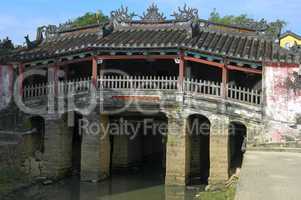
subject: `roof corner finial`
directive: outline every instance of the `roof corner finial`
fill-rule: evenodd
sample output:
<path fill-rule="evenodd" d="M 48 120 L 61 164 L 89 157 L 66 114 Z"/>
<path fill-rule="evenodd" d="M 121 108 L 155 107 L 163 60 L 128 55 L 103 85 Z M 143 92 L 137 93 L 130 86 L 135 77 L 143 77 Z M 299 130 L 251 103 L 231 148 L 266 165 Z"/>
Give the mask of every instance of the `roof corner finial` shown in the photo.
<path fill-rule="evenodd" d="M 111 20 L 115 23 L 121 22 L 125 22 L 132 21 L 135 16 L 138 16 L 133 12 L 129 12 L 128 7 L 124 7 L 123 5 L 118 9 L 116 10 L 111 12 Z"/>
<path fill-rule="evenodd" d="M 29 49 L 37 47 L 38 45 L 42 43 L 43 39 L 43 31 L 42 33 L 43 28 L 38 28 L 38 31 L 40 35 L 38 35 L 36 40 L 35 41 L 31 41 L 29 38 L 29 35 L 27 35 L 25 36 L 25 40 L 27 48 L 29 48 Z"/>
<path fill-rule="evenodd" d="M 33 48 L 34 47 L 33 42 L 29 39 L 29 35 L 27 35 L 23 38 L 25 38 L 25 40 L 27 48 Z"/>
<path fill-rule="evenodd" d="M 178 11 L 174 11 L 172 15 L 170 15 L 174 17 L 176 21 L 194 21 L 199 19 L 198 10 L 199 9 L 188 7 L 186 3 L 185 3 L 183 7 L 184 8 L 178 7 Z"/>

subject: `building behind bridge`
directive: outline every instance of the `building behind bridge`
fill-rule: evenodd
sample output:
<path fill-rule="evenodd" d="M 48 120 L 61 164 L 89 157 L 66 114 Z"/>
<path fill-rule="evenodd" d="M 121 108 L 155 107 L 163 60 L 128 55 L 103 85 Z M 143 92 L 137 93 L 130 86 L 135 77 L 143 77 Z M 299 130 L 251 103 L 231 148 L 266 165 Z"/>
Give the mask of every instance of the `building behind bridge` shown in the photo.
<path fill-rule="evenodd" d="M 183 185 L 197 181 L 208 183 L 220 183 L 226 181 L 233 172 L 241 163 L 241 148 L 246 136 L 250 145 L 285 143 L 290 141 L 297 145 L 300 134 L 301 85 L 299 72 L 300 58 L 299 54 L 280 47 L 274 39 L 265 34 L 264 26 L 251 26 L 247 27 L 227 26 L 198 19 L 196 10 L 186 9 L 180 10 L 168 21 L 153 4 L 140 19 L 136 20 L 123 8 L 113 12 L 108 23 L 91 25 L 83 27 L 73 27 L 67 24 L 59 26 L 45 26 L 38 28 L 36 41 L 31 41 L 27 38 L 27 46 L 14 49 L 8 39 L 1 41 L 0 48 L 0 129 L 3 134 L 8 132 L 24 134 L 24 143 L 31 147 L 26 148 L 26 165 L 30 173 L 56 178 L 72 173 L 80 172 L 82 180 L 95 180 L 107 178 L 116 170 L 145 162 L 159 164 L 165 177 L 165 183 L 169 185 Z M 133 130 L 126 129 L 130 134 L 119 135 L 111 133 L 112 125 L 127 122 L 137 124 L 143 122 L 139 130 L 146 129 L 145 119 L 152 124 L 167 125 L 160 131 L 166 134 L 155 134 L 149 130 L 143 133 L 139 132 L 136 137 L 132 139 Z M 85 121 L 88 128 L 84 129 L 79 125 L 79 121 Z M 91 134 L 96 127 L 101 124 L 98 134 Z M 33 173 L 28 165 L 38 167 Z M 196 121 L 199 130 L 193 129 Z M 109 125 L 110 129 L 101 129 Z M 155 128 L 155 133 L 161 132 Z"/>

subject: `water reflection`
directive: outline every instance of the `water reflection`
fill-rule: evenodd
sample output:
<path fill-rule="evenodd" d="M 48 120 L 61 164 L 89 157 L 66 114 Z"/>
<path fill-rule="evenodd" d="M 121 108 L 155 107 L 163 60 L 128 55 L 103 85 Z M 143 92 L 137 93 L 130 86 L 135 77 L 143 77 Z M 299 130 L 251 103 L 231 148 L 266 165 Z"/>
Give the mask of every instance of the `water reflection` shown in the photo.
<path fill-rule="evenodd" d="M 48 186 L 38 185 L 26 190 L 18 192 L 9 198 L 9 200 L 95 200 L 158 200 L 176 200 L 193 199 L 197 191 L 195 190 L 189 190 L 183 187 L 168 187 L 164 185 L 164 176 L 161 174 L 155 174 L 155 170 L 149 171 L 131 172 L 115 174 L 108 180 L 98 183 L 80 182 L 79 177 L 74 177 L 66 179 L 58 183 Z"/>
<path fill-rule="evenodd" d="M 164 186 L 163 182 L 156 181 L 152 181 L 146 177 L 141 178 L 137 178 L 137 176 L 131 176 L 115 175 L 113 178 L 100 183 L 94 183 L 80 182 L 78 178 L 74 177 L 49 186 L 38 185 L 26 190 L 19 192 L 8 198 L 10 200 L 81 200 L 90 200 L 94 199 L 99 200 L 136 200 L 156 200 L 154 199 L 163 200 L 176 200 L 193 199 L 197 191 L 189 190 L 183 187 L 170 187 Z"/>

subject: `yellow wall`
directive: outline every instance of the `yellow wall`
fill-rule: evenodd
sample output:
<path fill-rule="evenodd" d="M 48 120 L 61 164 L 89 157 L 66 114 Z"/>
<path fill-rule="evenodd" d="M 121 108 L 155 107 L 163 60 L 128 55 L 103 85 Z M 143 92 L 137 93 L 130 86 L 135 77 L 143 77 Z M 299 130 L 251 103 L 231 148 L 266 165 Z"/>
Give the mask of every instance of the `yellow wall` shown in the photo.
<path fill-rule="evenodd" d="M 285 48 L 287 43 L 290 42 L 292 45 L 292 47 L 295 43 L 296 41 L 298 45 L 301 45 L 301 40 L 299 40 L 296 38 L 292 36 L 289 35 L 285 37 L 280 40 L 280 46 Z"/>

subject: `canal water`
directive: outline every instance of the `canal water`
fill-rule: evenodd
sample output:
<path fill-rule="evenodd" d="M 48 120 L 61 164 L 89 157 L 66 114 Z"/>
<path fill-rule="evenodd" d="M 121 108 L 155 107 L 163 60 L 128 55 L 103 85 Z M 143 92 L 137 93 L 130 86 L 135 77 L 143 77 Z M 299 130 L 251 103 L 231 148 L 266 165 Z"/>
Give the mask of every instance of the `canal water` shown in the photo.
<path fill-rule="evenodd" d="M 25 190 L 17 192 L 9 196 L 8 200 L 168 200 L 193 199 L 198 192 L 198 188 L 174 187 L 164 186 L 164 175 L 160 173 L 155 169 L 141 170 L 134 170 L 125 172 L 114 173 L 112 177 L 99 183 L 80 182 L 79 177 L 71 177 L 54 184 L 45 186 L 46 185 L 37 185 Z"/>

